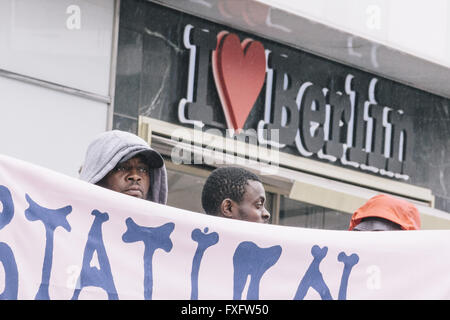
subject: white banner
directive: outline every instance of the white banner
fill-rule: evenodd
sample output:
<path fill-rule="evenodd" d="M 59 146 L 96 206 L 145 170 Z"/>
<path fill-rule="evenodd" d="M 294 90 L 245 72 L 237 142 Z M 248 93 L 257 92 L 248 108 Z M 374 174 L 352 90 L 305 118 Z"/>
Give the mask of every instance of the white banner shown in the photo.
<path fill-rule="evenodd" d="M 12 158 L 0 155 L 0 266 L 0 299 L 191 299 L 250 300 L 337 299 L 450 299 L 450 230 L 366 232 L 334 231 L 259 224 L 215 217 L 161 205 L 112 191 Z"/>

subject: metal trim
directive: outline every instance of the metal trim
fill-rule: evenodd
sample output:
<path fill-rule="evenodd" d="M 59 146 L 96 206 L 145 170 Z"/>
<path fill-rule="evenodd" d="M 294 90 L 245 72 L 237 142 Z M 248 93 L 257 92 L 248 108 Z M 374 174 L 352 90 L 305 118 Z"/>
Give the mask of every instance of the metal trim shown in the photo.
<path fill-rule="evenodd" d="M 115 92 L 117 69 L 118 45 L 119 34 L 120 14 L 120 0 L 115 0 L 114 16 L 113 27 L 113 32 L 111 50 L 111 58 L 110 71 L 109 86 L 110 102 L 107 109 L 107 117 L 106 130 L 112 130 L 113 126 L 114 111 L 115 101 Z"/>
<path fill-rule="evenodd" d="M 30 84 L 49 89 L 56 91 L 65 93 L 95 101 L 109 104 L 111 102 L 111 98 L 107 96 L 100 95 L 95 93 L 89 92 L 48 81 L 39 79 L 32 77 L 16 73 L 8 70 L 0 69 L 0 76 L 6 78 L 15 80 Z"/>

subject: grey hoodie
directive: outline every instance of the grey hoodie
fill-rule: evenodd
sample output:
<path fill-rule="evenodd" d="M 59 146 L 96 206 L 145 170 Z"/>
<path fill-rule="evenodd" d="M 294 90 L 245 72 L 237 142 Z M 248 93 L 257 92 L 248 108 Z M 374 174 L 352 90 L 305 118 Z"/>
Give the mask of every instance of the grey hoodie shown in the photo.
<path fill-rule="evenodd" d="M 92 141 L 88 147 L 84 163 L 80 175 L 80 179 L 95 184 L 108 174 L 117 164 L 128 160 L 138 154 L 144 155 L 150 168 L 151 184 L 147 199 L 156 203 L 166 204 L 168 191 L 167 182 L 167 174 L 163 159 L 159 153 L 151 148 L 144 140 L 134 134 L 118 130 L 112 130 L 100 134 Z"/>

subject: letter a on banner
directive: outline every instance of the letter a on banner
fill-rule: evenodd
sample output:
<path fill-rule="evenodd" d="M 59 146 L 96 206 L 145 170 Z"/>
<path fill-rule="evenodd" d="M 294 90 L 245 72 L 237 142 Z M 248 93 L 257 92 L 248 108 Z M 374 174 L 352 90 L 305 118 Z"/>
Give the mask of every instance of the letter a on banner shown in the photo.
<path fill-rule="evenodd" d="M 102 213 L 97 210 L 93 210 L 92 214 L 95 218 L 88 235 L 88 238 L 83 257 L 82 269 L 78 283 L 73 295 L 72 300 L 77 300 L 82 289 L 87 286 L 95 286 L 103 289 L 107 292 L 109 300 L 118 300 L 118 295 L 114 283 L 109 260 L 104 245 L 102 234 L 102 224 L 109 219 L 108 213 Z M 100 264 L 100 269 L 90 266 L 90 263 L 93 257 L 94 251 L 97 251 L 99 266 Z"/>
<path fill-rule="evenodd" d="M 332 297 L 330 291 L 323 278 L 322 274 L 319 269 L 320 264 L 327 254 L 328 250 L 328 247 L 321 248 L 315 244 L 311 249 L 311 253 L 314 258 L 305 274 L 300 283 L 297 291 L 295 295 L 294 300 L 302 300 L 306 295 L 310 287 L 316 290 L 319 294 L 322 300 L 332 300 Z"/>

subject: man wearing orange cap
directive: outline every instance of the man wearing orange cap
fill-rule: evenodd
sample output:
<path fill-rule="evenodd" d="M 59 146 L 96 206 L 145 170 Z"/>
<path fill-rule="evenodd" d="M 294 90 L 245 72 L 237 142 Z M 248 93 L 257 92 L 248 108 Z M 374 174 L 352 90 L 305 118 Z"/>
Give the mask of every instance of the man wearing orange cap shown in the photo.
<path fill-rule="evenodd" d="M 354 212 L 350 222 L 349 230 L 358 231 L 379 231 L 402 230 L 419 230 L 421 225 L 419 212 L 415 206 L 407 201 L 383 194 L 381 194 L 371 198 L 362 206 Z"/>

